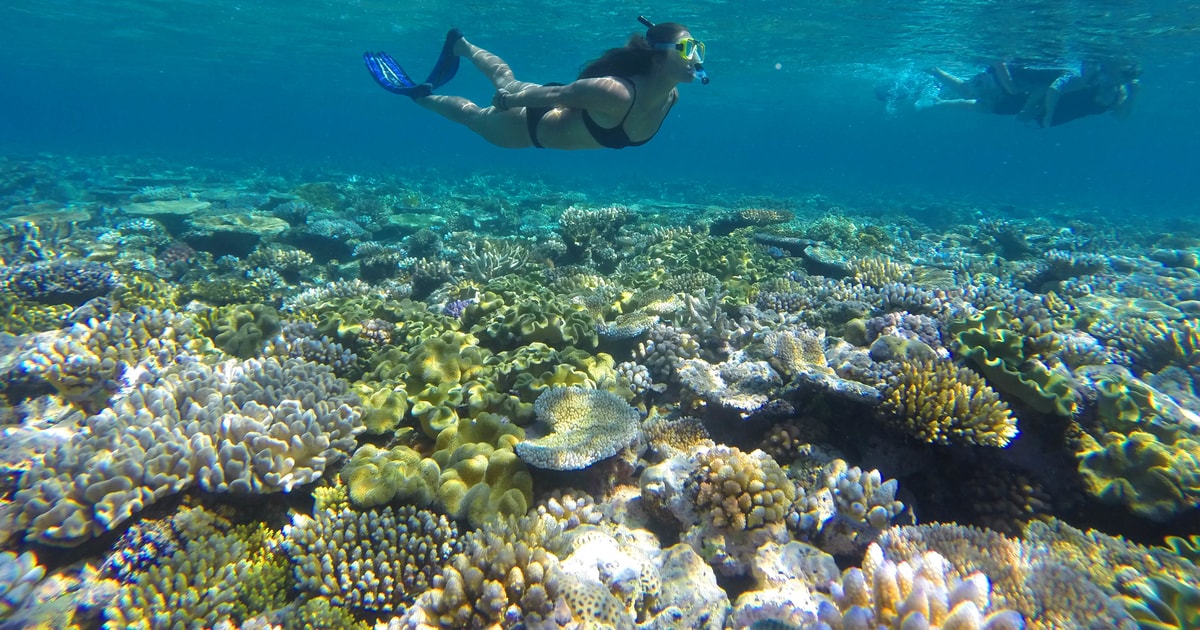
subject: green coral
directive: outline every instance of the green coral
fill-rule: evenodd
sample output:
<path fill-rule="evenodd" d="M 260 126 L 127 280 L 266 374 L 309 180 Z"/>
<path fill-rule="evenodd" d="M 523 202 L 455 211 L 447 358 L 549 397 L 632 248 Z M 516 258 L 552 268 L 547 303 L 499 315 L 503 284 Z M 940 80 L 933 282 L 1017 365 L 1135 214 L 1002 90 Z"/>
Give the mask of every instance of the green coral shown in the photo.
<path fill-rule="evenodd" d="M 337 185 L 331 182 L 310 182 L 298 185 L 291 193 L 318 208 L 330 210 L 340 210 L 345 208 L 348 202 L 345 196 L 339 189 Z"/>
<path fill-rule="evenodd" d="M 397 500 L 422 506 L 434 506 L 457 518 L 477 525 L 499 516 L 524 514 L 532 500 L 532 478 L 525 464 L 513 454 L 512 448 L 523 436 L 522 430 L 496 414 L 481 413 L 478 417 L 460 422 L 443 430 L 436 439 L 433 456 L 425 457 L 407 446 L 398 446 L 386 451 L 369 444 L 360 447 L 340 475 L 348 487 L 351 503 L 357 507 L 379 506 Z"/>
<path fill-rule="evenodd" d="M 449 452 L 441 451 L 433 455 L 441 466 L 439 499 L 446 512 L 475 526 L 506 516 L 518 516 L 524 514 L 532 501 L 532 478 L 524 462 L 508 448 L 497 448 L 481 443 L 467 443 Z"/>
<path fill-rule="evenodd" d="M 194 300 L 217 306 L 236 304 L 257 304 L 271 301 L 271 283 L 265 276 L 249 280 L 242 278 L 221 278 L 197 280 L 180 288 L 177 300 L 182 303 Z"/>
<path fill-rule="evenodd" d="M 1200 504 L 1200 438 L 1188 428 L 1188 421 L 1168 398 L 1144 382 L 1133 378 L 1102 378 L 1097 383 L 1098 398 L 1096 409 L 1098 428 L 1082 436 L 1078 453 L 1080 474 L 1089 493 L 1107 503 L 1125 506 L 1136 514 L 1155 520 L 1167 520 Z"/>
<path fill-rule="evenodd" d="M 273 307 L 262 304 L 251 304 L 213 309 L 208 313 L 204 326 L 206 335 L 213 339 L 214 344 L 228 354 L 244 359 L 259 355 L 267 341 L 279 333 L 282 329 L 278 312 Z"/>
<path fill-rule="evenodd" d="M 591 354 L 584 350 L 568 346 L 560 351 L 553 351 L 551 363 L 518 363 L 502 368 L 502 373 L 510 378 L 498 378 L 496 386 L 515 393 L 522 403 L 533 403 L 547 388 L 577 386 L 591 389 L 603 389 L 616 394 L 627 400 L 634 396 L 627 386 L 621 386 L 615 367 L 615 358 L 605 353 Z"/>
<path fill-rule="evenodd" d="M 1154 520 L 1165 521 L 1184 511 L 1194 509 L 1200 501 L 1200 442 L 1185 437 L 1171 443 L 1164 443 L 1151 433 L 1134 431 L 1128 434 L 1109 432 L 1098 441 L 1088 436 L 1084 436 L 1079 465 L 1085 487 L 1089 493 L 1107 503 L 1123 505 L 1136 514 Z"/>
<path fill-rule="evenodd" d="M 1190 561 L 1194 564 L 1200 566 L 1200 535 L 1192 535 L 1185 539 L 1181 537 L 1171 536 L 1166 537 L 1165 541 L 1167 548 L 1171 549 L 1175 554 Z"/>
<path fill-rule="evenodd" d="M 362 400 L 362 420 L 367 433 L 376 435 L 393 433 L 400 427 L 408 411 L 407 394 L 402 387 L 391 387 L 383 386 L 375 387 L 363 382 L 359 382 L 352 387 Z"/>
<path fill-rule="evenodd" d="M 558 297 L 545 297 L 532 294 L 511 300 L 506 299 L 503 305 L 488 311 L 483 304 L 470 306 L 464 316 L 464 321 L 475 322 L 469 330 L 490 347 L 499 350 L 511 349 L 534 342 L 538 342 L 557 347 L 568 345 L 580 347 L 594 347 L 597 343 L 596 320 L 582 304 L 573 303 Z"/>
<path fill-rule="evenodd" d="M 110 297 L 124 309 L 133 310 L 141 306 L 159 310 L 177 308 L 176 297 L 179 291 L 174 284 L 152 276 L 136 272 L 122 273 L 121 284 L 114 289 Z"/>
<path fill-rule="evenodd" d="M 436 462 L 422 457 L 418 452 L 406 446 L 398 446 L 388 450 L 367 444 L 358 448 L 339 476 L 348 489 L 350 501 L 356 507 L 366 508 L 384 505 L 398 499 L 424 508 L 436 503 L 441 471 Z"/>
<path fill-rule="evenodd" d="M 662 285 L 671 278 L 699 272 L 713 276 L 720 281 L 720 288 L 728 293 L 733 301 L 743 303 L 749 300 L 756 290 L 755 284 L 770 277 L 786 274 L 785 263 L 770 256 L 765 249 L 752 243 L 745 234 L 716 237 L 686 232 L 672 235 L 651 246 L 646 253 L 635 260 L 648 271 L 634 278 L 636 288 L 647 289 Z"/>
<path fill-rule="evenodd" d="M 63 304 L 54 305 L 46 304 L 36 304 L 18 298 L 10 291 L 0 291 L 0 331 L 16 335 L 28 334 L 56 329 L 61 327 L 66 317 L 73 310 L 71 306 Z"/>
<path fill-rule="evenodd" d="M 346 607 L 333 605 L 327 597 L 316 597 L 305 601 L 299 607 L 297 611 L 294 625 L 288 626 L 297 630 L 370 630 L 372 626 L 366 622 L 356 619 L 352 611 Z"/>
<path fill-rule="evenodd" d="M 1150 576 L 1145 578 L 1135 580 L 1121 585 L 1123 593 L 1116 598 L 1136 620 L 1141 630 L 1200 630 L 1200 588 L 1166 576 Z"/>
<path fill-rule="evenodd" d="M 1036 354 L 1053 343 L 1053 334 L 1029 335 L 1011 315 L 999 307 L 990 307 L 980 313 L 952 323 L 949 330 L 958 343 L 960 354 L 970 361 L 997 389 L 1016 397 L 1037 411 L 1071 417 L 1076 410 L 1077 401 L 1068 376 L 1048 369 L 1037 359 Z"/>

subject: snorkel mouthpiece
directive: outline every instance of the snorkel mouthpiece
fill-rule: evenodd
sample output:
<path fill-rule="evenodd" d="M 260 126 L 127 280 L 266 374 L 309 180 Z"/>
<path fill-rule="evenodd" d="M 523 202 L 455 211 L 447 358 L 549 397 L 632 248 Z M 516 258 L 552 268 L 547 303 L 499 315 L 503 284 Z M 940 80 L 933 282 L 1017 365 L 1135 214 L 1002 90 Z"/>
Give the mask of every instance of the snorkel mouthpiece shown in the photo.
<path fill-rule="evenodd" d="M 694 73 L 696 77 L 698 77 L 703 85 L 709 84 L 710 80 L 706 72 L 703 68 L 702 64 L 698 63 L 694 65 Z M 640 14 L 637 19 L 640 23 L 648 28 L 653 28 L 656 24 Z"/>

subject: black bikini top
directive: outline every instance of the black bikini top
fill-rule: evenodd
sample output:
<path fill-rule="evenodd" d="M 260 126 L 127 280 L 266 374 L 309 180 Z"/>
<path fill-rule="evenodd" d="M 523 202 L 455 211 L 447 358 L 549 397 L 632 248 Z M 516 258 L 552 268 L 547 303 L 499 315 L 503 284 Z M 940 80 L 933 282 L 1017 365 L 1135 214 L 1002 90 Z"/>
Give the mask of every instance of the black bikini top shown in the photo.
<path fill-rule="evenodd" d="M 661 127 L 661 120 L 659 126 L 651 136 L 641 141 L 632 141 L 627 134 L 623 126 L 625 121 L 631 112 L 636 101 L 636 87 L 633 83 L 629 82 L 633 95 L 630 106 L 625 115 L 616 126 L 610 128 L 600 127 L 585 109 L 581 115 L 586 128 L 597 143 L 606 148 L 620 149 L 631 146 L 641 146 L 653 138 Z M 677 96 L 673 94 L 671 103 L 667 113 L 675 103 Z"/>

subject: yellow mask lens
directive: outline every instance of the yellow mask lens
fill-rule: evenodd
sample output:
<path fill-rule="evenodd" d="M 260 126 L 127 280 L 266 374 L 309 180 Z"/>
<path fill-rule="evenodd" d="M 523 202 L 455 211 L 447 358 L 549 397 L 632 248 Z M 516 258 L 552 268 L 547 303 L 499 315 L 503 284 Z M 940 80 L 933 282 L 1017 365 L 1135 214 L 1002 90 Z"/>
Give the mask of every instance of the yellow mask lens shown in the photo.
<path fill-rule="evenodd" d="M 693 60 L 698 63 L 702 63 L 704 60 L 705 47 L 704 43 L 694 39 L 689 38 L 680 41 L 677 45 L 681 55 L 684 59 Z"/>

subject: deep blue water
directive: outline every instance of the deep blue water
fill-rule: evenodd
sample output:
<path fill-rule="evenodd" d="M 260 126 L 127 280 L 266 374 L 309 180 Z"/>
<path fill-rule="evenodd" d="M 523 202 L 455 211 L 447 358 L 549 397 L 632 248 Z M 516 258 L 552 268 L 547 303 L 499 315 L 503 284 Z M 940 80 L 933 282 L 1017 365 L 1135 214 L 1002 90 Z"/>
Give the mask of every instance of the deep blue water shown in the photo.
<path fill-rule="evenodd" d="M 992 25 L 963 19 L 968 2 L 844 5 L 841 13 L 772 9 L 768 3 L 695 4 L 681 17 L 665 6 L 639 8 L 614 2 L 611 11 L 571 10 L 540 3 L 458 3 L 454 8 L 405 2 L 195 3 L 145 0 L 115 4 L 15 1 L 0 9 L 0 152 L 155 155 L 178 161 L 223 160 L 285 168 L 304 166 L 365 173 L 414 166 L 429 166 L 450 174 L 499 169 L 582 186 L 593 184 L 689 191 L 731 190 L 750 194 L 799 192 L 978 199 L 981 203 L 1056 204 L 1157 213 L 1196 211 L 1192 163 L 1200 146 L 1197 112 L 1196 9 L 1183 3 L 1128 4 L 1099 17 L 1084 11 L 1072 23 L 1069 3 L 1010 4 L 1005 38 L 980 38 Z M 575 152 L 496 149 L 466 131 L 376 87 L 360 64 L 362 50 L 386 49 L 421 76 L 431 65 L 446 25 L 460 25 L 472 40 L 506 58 L 523 80 L 570 81 L 580 64 L 635 31 L 637 10 L 689 23 L 697 36 L 709 41 L 710 86 L 683 85 L 681 99 L 655 141 L 639 149 Z M 1145 68 L 1140 101 L 1128 122 L 1101 115 L 1048 130 L 1026 128 L 1012 119 L 965 112 L 888 113 L 872 94 L 874 84 L 933 63 L 968 73 L 989 57 L 1012 54 L 1067 58 L 1090 48 L 1137 55 Z M 448 90 L 487 102 L 491 87 L 466 63 Z M 1047 28 L 1046 6 L 1067 7 L 1061 33 Z"/>

